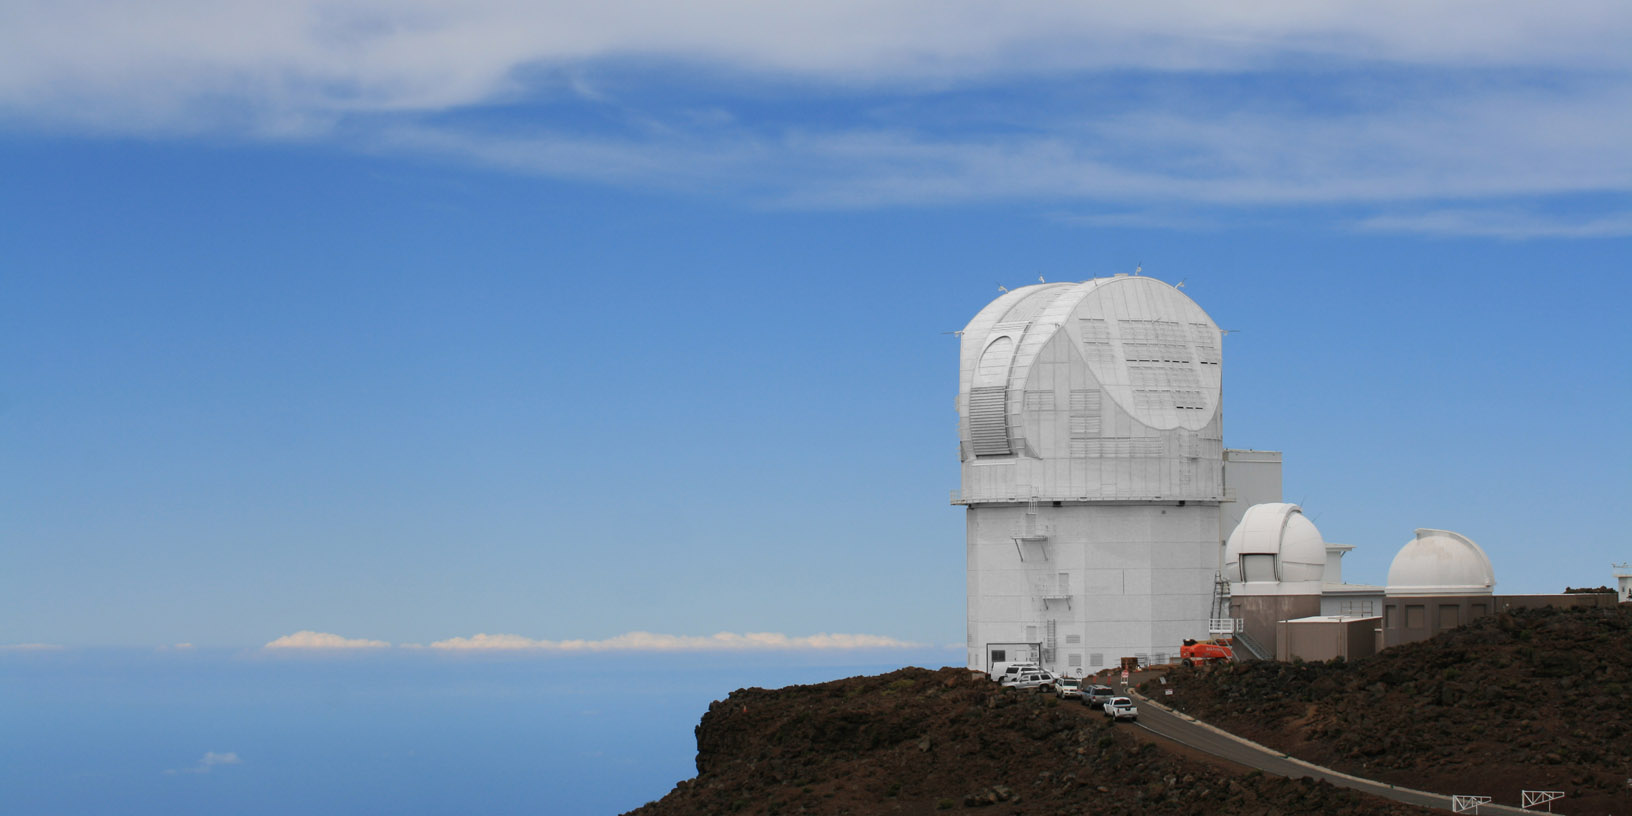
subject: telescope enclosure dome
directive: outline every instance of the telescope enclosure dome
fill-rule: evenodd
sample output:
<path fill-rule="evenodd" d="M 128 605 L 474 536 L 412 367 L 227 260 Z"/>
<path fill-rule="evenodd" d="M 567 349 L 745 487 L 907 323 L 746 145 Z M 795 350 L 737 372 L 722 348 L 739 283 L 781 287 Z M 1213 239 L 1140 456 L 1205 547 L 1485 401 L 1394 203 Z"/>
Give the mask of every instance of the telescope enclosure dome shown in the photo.
<path fill-rule="evenodd" d="M 1457 533 L 1442 530 L 1418 529 L 1414 540 L 1406 544 L 1395 557 L 1389 569 L 1386 592 L 1390 596 L 1427 596 L 1492 594 L 1495 583 L 1492 565 L 1486 553 L 1473 541 Z"/>
<path fill-rule="evenodd" d="M 1299 506 L 1288 503 L 1267 503 L 1251 506 L 1227 540 L 1225 555 L 1225 575 L 1233 584 L 1232 592 L 1238 594 L 1320 594 L 1324 577 L 1327 554 L 1325 542 L 1315 525 L 1304 516 Z"/>
<path fill-rule="evenodd" d="M 986 306 L 968 323 L 961 335 L 959 395 L 961 458 L 964 465 L 963 503 L 1057 500 L 1220 501 L 1222 497 L 1221 333 L 1207 314 L 1178 288 L 1146 276 L 1118 276 L 1073 283 L 1038 284 L 1009 291 Z"/>

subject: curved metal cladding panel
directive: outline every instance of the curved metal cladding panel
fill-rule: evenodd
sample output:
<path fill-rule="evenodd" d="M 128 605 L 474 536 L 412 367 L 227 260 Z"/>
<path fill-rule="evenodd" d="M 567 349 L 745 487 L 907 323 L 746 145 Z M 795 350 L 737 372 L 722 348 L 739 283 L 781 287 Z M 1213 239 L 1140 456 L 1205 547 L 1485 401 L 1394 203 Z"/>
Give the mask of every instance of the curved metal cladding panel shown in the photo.
<path fill-rule="evenodd" d="M 1221 359 L 1219 330 L 1202 309 L 1180 291 L 1167 284 L 1145 277 L 1114 278 L 1084 295 L 1063 327 L 1106 393 L 1140 424 L 1155 430 L 1202 430 L 1218 411 L 1221 394 Z"/>
<path fill-rule="evenodd" d="M 1007 420 L 1007 383 L 1016 345 L 1012 336 L 1002 334 L 988 344 L 977 365 L 974 383 L 969 392 L 968 400 L 969 433 L 972 450 L 976 456 L 1006 456 L 1012 454 Z"/>
<path fill-rule="evenodd" d="M 956 404 L 960 417 L 961 456 L 965 459 L 981 456 L 1007 456 L 1013 453 L 1008 440 L 1011 415 L 1008 397 L 1008 380 L 1014 352 L 1033 314 L 1060 290 L 1070 289 L 1069 283 L 1025 287 L 1006 293 L 984 307 L 962 331 L 960 350 L 960 386 Z M 998 343 L 1006 337 L 1008 344 Z"/>
<path fill-rule="evenodd" d="M 959 402 L 965 500 L 1072 499 L 1218 499 L 1222 493 L 1220 332 L 1204 311 L 1179 290 L 1153 278 L 1122 276 L 1076 283 L 1032 286 L 1010 292 L 983 309 L 964 331 Z"/>

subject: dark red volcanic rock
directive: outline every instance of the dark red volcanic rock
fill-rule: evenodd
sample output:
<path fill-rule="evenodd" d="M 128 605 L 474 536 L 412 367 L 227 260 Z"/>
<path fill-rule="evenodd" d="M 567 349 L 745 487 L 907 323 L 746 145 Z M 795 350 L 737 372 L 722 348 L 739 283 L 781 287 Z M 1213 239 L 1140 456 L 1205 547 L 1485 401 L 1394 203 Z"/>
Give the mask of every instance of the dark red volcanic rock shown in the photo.
<path fill-rule="evenodd" d="M 1568 798 L 1553 804 L 1556 813 L 1629 813 L 1632 797 L 1625 780 L 1632 777 L 1632 610 L 1623 604 L 1619 609 L 1523 610 L 1483 618 L 1431 640 L 1399 646 L 1362 661 L 1295 664 L 1264 662 L 1172 672 L 1167 679 L 1175 694 L 1163 700 L 1205 721 L 1312 762 L 1397 784 L 1442 792 L 1495 796 L 1498 804 L 1518 805 L 1520 789 L 1565 791 Z"/>
<path fill-rule="evenodd" d="M 1034 693 L 1009 691 L 966 669 L 910 670 L 777 690 L 745 689 L 711 705 L 697 729 L 697 777 L 683 782 L 661 800 L 632 811 L 643 816 L 746 813 L 763 814 L 926 814 L 970 808 L 996 814 L 1271 814 L 1275 813 L 1404 814 L 1424 811 L 1366 797 L 1319 782 L 1239 773 L 1170 753 L 1076 703 Z"/>

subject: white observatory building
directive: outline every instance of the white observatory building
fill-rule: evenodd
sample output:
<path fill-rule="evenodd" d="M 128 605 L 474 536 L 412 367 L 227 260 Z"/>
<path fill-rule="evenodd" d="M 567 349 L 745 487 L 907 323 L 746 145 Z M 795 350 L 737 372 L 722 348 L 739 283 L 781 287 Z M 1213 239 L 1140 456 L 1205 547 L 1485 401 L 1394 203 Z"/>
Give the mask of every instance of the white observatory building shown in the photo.
<path fill-rule="evenodd" d="M 993 662 L 1031 658 L 1062 674 L 1086 674 L 1133 656 L 1152 663 L 1176 658 L 1183 639 L 1207 637 L 1221 561 L 1221 504 L 1241 506 L 1280 500 L 1279 456 L 1254 459 L 1260 495 L 1226 498 L 1221 403 L 1221 332 L 1204 311 L 1175 287 L 1148 277 L 1121 275 L 1082 282 L 1033 285 L 1007 292 L 981 310 L 962 332 L 958 397 L 962 489 L 952 501 L 967 507 L 967 666 L 986 670 Z"/>
<path fill-rule="evenodd" d="M 1231 582 L 1230 617 L 1243 620 L 1246 628 L 1272 653 L 1276 647 L 1276 623 L 1283 620 L 1303 618 L 1321 614 L 1327 575 L 1328 548 L 1316 526 L 1307 519 L 1298 505 L 1278 502 L 1255 505 L 1247 509 L 1226 542 L 1223 575 Z"/>

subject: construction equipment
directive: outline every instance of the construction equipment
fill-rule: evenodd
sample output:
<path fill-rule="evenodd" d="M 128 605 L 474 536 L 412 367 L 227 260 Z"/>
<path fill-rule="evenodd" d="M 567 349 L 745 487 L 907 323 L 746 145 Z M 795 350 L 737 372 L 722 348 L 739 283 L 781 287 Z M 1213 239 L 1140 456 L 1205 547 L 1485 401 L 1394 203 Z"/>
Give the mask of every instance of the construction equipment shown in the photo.
<path fill-rule="evenodd" d="M 1235 659 L 1232 640 L 1227 638 L 1198 641 L 1189 639 L 1183 641 L 1180 651 L 1181 661 L 1187 666 L 1193 666 L 1196 662 L 1219 663 Z"/>

